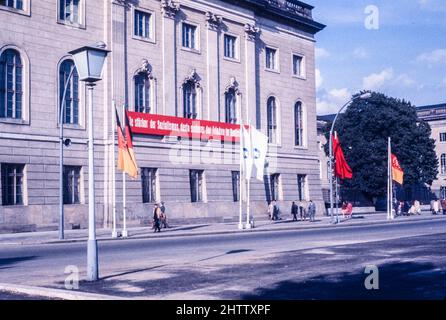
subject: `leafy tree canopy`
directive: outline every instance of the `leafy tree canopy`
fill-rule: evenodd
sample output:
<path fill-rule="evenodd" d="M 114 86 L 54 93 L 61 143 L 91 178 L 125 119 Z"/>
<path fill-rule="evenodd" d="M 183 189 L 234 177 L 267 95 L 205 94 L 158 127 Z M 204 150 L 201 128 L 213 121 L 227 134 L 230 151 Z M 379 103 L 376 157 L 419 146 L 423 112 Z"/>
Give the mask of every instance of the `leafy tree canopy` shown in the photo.
<path fill-rule="evenodd" d="M 423 183 L 431 185 L 438 175 L 438 159 L 435 152 L 435 140 L 430 138 L 431 130 L 429 124 L 418 119 L 415 107 L 406 101 L 388 97 L 381 93 L 373 92 L 371 97 L 365 100 L 357 99 L 347 108 L 346 112 L 339 116 L 335 125 L 335 130 L 338 134 L 345 157 L 353 172 L 353 179 L 343 182 L 346 188 L 359 190 L 369 197 L 378 197 L 386 194 L 387 182 L 387 143 L 389 135 L 392 140 L 392 151 L 397 157 L 404 172 L 404 185 L 410 185 Z M 328 140 L 331 123 L 327 123 L 324 131 Z M 324 148 L 328 156 L 328 142 Z"/>

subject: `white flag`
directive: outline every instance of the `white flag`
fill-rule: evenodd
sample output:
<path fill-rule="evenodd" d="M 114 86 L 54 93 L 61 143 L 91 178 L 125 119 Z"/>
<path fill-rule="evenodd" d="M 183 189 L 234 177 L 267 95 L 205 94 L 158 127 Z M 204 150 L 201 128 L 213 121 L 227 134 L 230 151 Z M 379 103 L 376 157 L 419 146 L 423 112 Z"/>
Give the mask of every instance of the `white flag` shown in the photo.
<path fill-rule="evenodd" d="M 243 179 L 248 180 L 250 179 L 252 174 L 253 158 L 252 153 L 251 138 L 249 133 L 244 126 L 242 126 L 241 139 L 241 153 L 240 158 L 242 162 L 242 173 L 241 178 L 245 178 Z"/>
<path fill-rule="evenodd" d="M 268 137 L 253 127 L 250 128 L 251 137 L 253 164 L 255 171 L 254 173 L 257 180 L 263 181 L 264 177 L 264 172 L 266 157 L 268 146 Z"/>

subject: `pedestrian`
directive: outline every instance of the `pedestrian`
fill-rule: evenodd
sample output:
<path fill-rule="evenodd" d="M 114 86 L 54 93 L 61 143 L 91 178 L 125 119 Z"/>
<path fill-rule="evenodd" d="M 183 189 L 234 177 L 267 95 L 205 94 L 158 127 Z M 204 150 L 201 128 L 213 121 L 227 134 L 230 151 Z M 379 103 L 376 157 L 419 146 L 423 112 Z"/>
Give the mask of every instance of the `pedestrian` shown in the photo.
<path fill-rule="evenodd" d="M 446 215 L 446 197 L 442 197 L 444 198 L 440 201 L 441 207 L 443 214 L 444 215 Z"/>
<path fill-rule="evenodd" d="M 417 200 L 414 201 L 415 213 L 417 215 L 421 215 L 421 206 L 419 201 Z"/>
<path fill-rule="evenodd" d="M 315 203 L 311 200 L 309 201 L 308 210 L 310 221 L 310 222 L 314 222 L 315 221 L 316 207 Z"/>
<path fill-rule="evenodd" d="M 293 221 L 297 221 L 297 216 L 299 209 L 299 208 L 295 202 L 293 200 L 291 208 L 291 213 L 293 216 Z"/>
<path fill-rule="evenodd" d="M 341 212 L 343 216 L 344 219 L 345 217 L 345 216 L 347 213 L 347 202 L 345 201 L 343 201 L 341 208 Z"/>
<path fill-rule="evenodd" d="M 432 214 L 434 215 L 438 215 L 440 211 L 440 205 L 439 200 L 433 200 L 432 207 Z"/>
<path fill-rule="evenodd" d="M 352 216 L 353 207 L 351 202 L 348 202 L 347 205 L 347 210 L 346 214 L 348 215 L 348 218 L 351 218 Z"/>
<path fill-rule="evenodd" d="M 271 200 L 268 204 L 267 212 L 270 220 L 274 220 L 273 211 L 274 210 L 273 203 Z"/>
<path fill-rule="evenodd" d="M 280 209 L 276 201 L 274 201 L 273 208 L 273 220 L 279 220 Z"/>
<path fill-rule="evenodd" d="M 167 222 L 167 216 L 165 211 L 166 211 L 165 205 L 163 201 L 162 200 L 160 208 L 161 212 L 160 223 L 161 221 L 161 227 L 166 228 L 170 228 L 169 224 Z"/>
<path fill-rule="evenodd" d="M 301 200 L 300 202 L 300 206 L 301 210 L 300 211 L 300 215 L 301 221 L 305 221 L 306 219 L 307 213 L 307 209 L 308 205 L 306 201 L 305 200 Z"/>
<path fill-rule="evenodd" d="M 158 230 L 158 232 L 161 232 L 160 223 L 161 210 L 159 205 L 155 203 L 153 211 L 154 230 L 155 234 Z"/>
<path fill-rule="evenodd" d="M 406 215 L 410 215 L 410 209 L 411 207 L 408 201 L 404 201 L 403 210 L 403 214 Z"/>

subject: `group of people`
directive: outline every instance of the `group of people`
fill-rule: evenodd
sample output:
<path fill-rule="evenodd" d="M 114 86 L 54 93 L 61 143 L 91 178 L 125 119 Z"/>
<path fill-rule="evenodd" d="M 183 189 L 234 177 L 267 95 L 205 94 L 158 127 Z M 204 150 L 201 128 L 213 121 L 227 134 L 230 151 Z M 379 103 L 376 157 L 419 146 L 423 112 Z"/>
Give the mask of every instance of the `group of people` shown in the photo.
<path fill-rule="evenodd" d="M 446 198 L 444 198 L 440 200 L 432 200 L 431 203 L 431 211 L 433 215 L 437 215 L 443 213 L 441 214 L 446 215 Z"/>
<path fill-rule="evenodd" d="M 394 211 L 397 216 L 404 215 L 421 215 L 421 206 L 420 201 L 416 200 L 415 199 L 412 203 L 408 201 L 399 201 L 395 199 L 393 203 L 393 207 Z"/>
<path fill-rule="evenodd" d="M 161 232 L 161 227 L 168 228 L 170 227 L 167 222 L 167 218 L 165 205 L 164 202 L 160 202 L 162 203 L 158 203 L 154 204 L 153 213 L 153 228 L 155 233 L 158 232 L 156 231 Z"/>
<path fill-rule="evenodd" d="M 311 223 L 315 221 L 316 207 L 315 203 L 311 200 L 308 202 L 304 200 L 302 201 L 298 201 L 297 203 L 293 200 L 291 207 L 291 213 L 293 216 L 293 221 L 298 221 L 298 220 L 297 216 L 300 215 L 300 219 L 301 221 L 305 221 L 308 215 Z"/>

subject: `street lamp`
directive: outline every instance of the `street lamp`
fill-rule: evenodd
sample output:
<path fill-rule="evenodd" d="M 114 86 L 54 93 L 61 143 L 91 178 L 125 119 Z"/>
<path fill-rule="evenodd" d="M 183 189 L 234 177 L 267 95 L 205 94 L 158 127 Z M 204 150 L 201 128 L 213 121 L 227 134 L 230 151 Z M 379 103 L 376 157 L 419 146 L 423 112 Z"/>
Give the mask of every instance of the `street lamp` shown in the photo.
<path fill-rule="evenodd" d="M 354 95 L 337 113 L 334 119 L 330 130 L 329 141 L 329 155 L 330 173 L 329 178 L 330 176 L 330 206 L 331 222 L 333 223 L 337 223 L 339 222 L 338 215 L 336 217 L 336 221 L 334 221 L 333 210 L 334 210 L 333 201 L 333 153 L 332 138 L 336 121 L 339 115 L 343 110 L 344 109 L 354 101 L 358 99 L 362 99 L 363 100 L 368 99 L 372 96 L 370 92 L 364 92 L 366 93 L 358 94 Z"/>
<path fill-rule="evenodd" d="M 87 251 L 87 280 L 91 281 L 95 281 L 99 279 L 98 261 L 98 249 L 96 237 L 95 222 L 95 195 L 94 172 L 94 156 L 93 123 L 93 89 L 96 82 L 102 80 L 102 71 L 106 56 L 110 51 L 105 49 L 106 45 L 102 42 L 98 42 L 92 46 L 85 46 L 69 52 L 73 57 L 79 76 L 79 80 L 85 82 L 88 90 L 89 101 L 88 106 L 88 180 L 89 184 L 88 201 L 89 207 L 88 211 L 89 219 L 89 231 Z"/>

